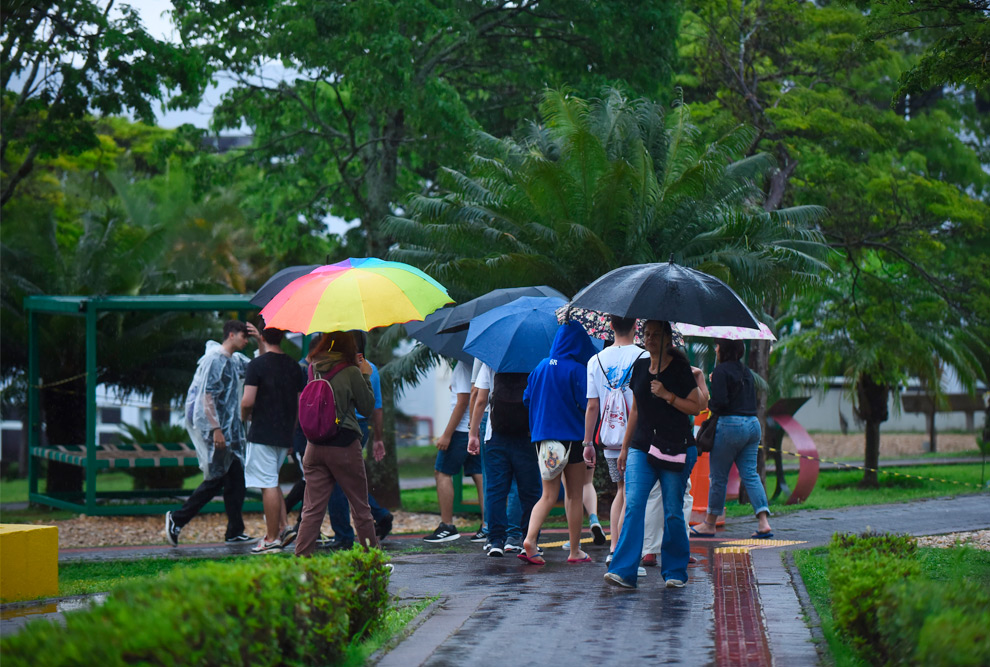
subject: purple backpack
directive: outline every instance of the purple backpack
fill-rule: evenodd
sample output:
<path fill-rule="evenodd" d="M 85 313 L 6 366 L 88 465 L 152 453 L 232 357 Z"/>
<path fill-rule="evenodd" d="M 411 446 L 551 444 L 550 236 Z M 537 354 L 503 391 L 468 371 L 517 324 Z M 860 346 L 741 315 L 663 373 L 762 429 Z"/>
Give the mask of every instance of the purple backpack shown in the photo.
<path fill-rule="evenodd" d="M 309 367 L 309 381 L 300 395 L 298 412 L 299 424 L 308 441 L 316 445 L 326 444 L 338 434 L 340 420 L 338 417 L 334 394 L 329 380 L 349 365 L 345 362 L 341 362 L 331 369 L 326 376 L 315 373 L 312 366 Z"/>

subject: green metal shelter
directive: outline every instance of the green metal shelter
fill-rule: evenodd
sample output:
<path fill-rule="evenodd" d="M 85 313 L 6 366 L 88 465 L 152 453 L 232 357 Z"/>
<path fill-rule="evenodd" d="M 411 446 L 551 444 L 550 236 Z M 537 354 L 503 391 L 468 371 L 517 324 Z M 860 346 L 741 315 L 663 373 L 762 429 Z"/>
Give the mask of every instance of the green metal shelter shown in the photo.
<path fill-rule="evenodd" d="M 158 514 L 174 507 L 176 502 L 131 504 L 99 502 L 109 500 L 130 500 L 173 497 L 183 492 L 177 490 L 97 492 L 97 472 L 101 470 L 162 466 L 199 466 L 194 450 L 185 443 L 149 443 L 132 447 L 99 445 L 97 437 L 97 322 L 101 313 L 113 311 L 166 311 L 237 313 L 241 319 L 258 308 L 249 302 L 250 295 L 156 295 L 152 296 L 31 296 L 24 299 L 28 321 L 28 433 L 29 501 L 91 515 L 136 514 Z M 86 392 L 86 442 L 76 445 L 42 446 L 41 431 L 39 368 L 39 326 L 42 315 L 76 316 L 85 319 Z M 42 493 L 38 491 L 39 465 L 41 458 L 80 466 L 85 469 L 85 489 L 83 493 L 66 494 Z M 207 504 L 203 511 L 218 511 L 224 509 L 221 502 Z M 260 502 L 246 502 L 244 510 L 260 511 Z"/>

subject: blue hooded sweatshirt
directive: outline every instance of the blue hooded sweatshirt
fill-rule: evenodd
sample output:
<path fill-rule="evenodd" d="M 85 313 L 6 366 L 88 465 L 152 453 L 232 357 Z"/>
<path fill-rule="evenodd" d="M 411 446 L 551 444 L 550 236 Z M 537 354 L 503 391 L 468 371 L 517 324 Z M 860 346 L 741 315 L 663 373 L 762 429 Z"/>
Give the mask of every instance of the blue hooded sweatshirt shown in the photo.
<path fill-rule="evenodd" d="M 531 436 L 532 441 L 537 442 L 544 440 L 582 441 L 584 436 L 584 424 L 587 401 L 587 363 L 598 350 L 582 326 L 574 321 L 559 327 L 550 351 L 550 357 L 543 360 L 529 376 L 523 400 L 528 407 Z"/>

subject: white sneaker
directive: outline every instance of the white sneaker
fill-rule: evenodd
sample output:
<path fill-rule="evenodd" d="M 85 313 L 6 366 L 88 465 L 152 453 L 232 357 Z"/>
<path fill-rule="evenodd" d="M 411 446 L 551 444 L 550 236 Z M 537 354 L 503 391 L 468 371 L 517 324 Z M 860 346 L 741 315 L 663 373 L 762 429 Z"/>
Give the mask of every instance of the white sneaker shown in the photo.
<path fill-rule="evenodd" d="M 685 586 L 685 582 L 677 579 L 668 579 L 665 583 L 666 588 L 681 588 Z"/>
<path fill-rule="evenodd" d="M 511 544 L 512 543 L 507 543 L 503 549 L 504 553 L 514 554 L 523 553 L 523 547 Z"/>
<path fill-rule="evenodd" d="M 277 539 L 269 543 L 265 538 L 261 538 L 251 550 L 251 554 L 257 554 L 278 552 L 282 552 L 283 546 L 281 540 Z"/>
<path fill-rule="evenodd" d="M 647 576 L 647 573 L 644 567 L 638 567 L 637 572 L 637 576 L 641 578 Z"/>
<path fill-rule="evenodd" d="M 605 561 L 606 565 L 608 565 L 612 562 L 613 554 L 614 553 L 609 553 Z"/>

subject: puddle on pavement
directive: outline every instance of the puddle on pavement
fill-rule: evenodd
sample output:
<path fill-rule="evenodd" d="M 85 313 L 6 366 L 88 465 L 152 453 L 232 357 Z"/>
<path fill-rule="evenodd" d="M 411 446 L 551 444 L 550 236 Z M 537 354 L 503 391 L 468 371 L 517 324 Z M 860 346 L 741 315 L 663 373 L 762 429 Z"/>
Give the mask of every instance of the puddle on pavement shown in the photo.
<path fill-rule="evenodd" d="M 87 608 L 94 604 L 100 605 L 108 598 L 106 593 L 66 598 L 53 601 L 41 601 L 33 603 L 26 603 L 0 610 L 0 621 L 8 621 L 52 614 L 58 614 Z"/>

